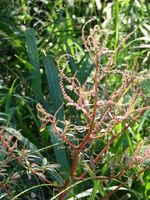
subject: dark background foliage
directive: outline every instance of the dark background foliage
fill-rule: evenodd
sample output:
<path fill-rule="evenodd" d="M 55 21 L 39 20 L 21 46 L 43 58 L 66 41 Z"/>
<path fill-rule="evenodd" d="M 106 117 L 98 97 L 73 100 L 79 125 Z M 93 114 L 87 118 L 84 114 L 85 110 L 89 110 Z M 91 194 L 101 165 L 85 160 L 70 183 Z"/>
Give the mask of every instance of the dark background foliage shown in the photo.
<path fill-rule="evenodd" d="M 74 58 L 69 59 L 70 68 L 67 68 L 66 73 L 71 77 L 78 69 L 78 77 L 82 85 L 86 78 L 93 73 L 94 65 L 88 55 L 84 50 L 81 35 L 81 31 L 83 26 L 86 21 L 94 16 L 97 18 L 97 22 L 104 30 L 108 30 L 110 36 L 107 45 L 110 50 L 115 50 L 119 42 L 125 36 L 138 26 L 137 30 L 131 37 L 118 53 L 115 58 L 118 69 L 124 69 L 126 65 L 131 70 L 136 57 L 138 57 L 139 70 L 149 70 L 150 42 L 150 5 L 148 0 L 120 0 L 104 1 L 70 0 L 66 1 L 60 0 L 56 1 L 50 0 L 0 0 L 0 7 L 0 83 L 0 125 L 8 125 L 16 130 L 21 130 L 22 137 L 26 139 L 33 144 L 35 149 L 47 148 L 47 151 L 41 150 L 41 155 L 45 156 L 50 163 L 57 163 L 61 164 L 62 170 L 68 173 L 71 160 L 69 157 L 69 152 L 64 150 L 67 147 L 62 144 L 63 150 L 61 152 L 55 147 L 50 146 L 61 142 L 58 137 L 54 137 L 53 132 L 50 126 L 40 133 L 40 127 L 41 123 L 37 118 L 36 104 L 40 102 L 49 113 L 54 114 L 63 102 L 63 98 L 60 91 L 59 81 L 56 63 L 60 56 L 65 53 L 73 54 Z M 128 186 L 127 191 L 131 194 L 127 194 L 126 190 L 122 192 L 118 192 L 110 199 L 124 199 L 120 196 L 124 196 L 125 200 L 131 196 L 132 199 L 148 199 L 150 195 L 150 184 L 148 176 L 150 172 L 146 172 L 142 177 L 145 183 L 141 188 L 141 182 L 137 181 L 133 184 L 132 189 Z M 148 110 L 141 119 L 129 130 L 132 142 L 135 134 L 140 142 L 147 136 L 149 139 L 150 127 L 149 121 L 150 117 Z M 57 117 L 62 119 L 69 116 L 73 123 L 82 124 L 83 117 L 81 113 L 72 108 L 70 109 L 65 105 Z M 40 195 L 39 199 L 46 199 L 49 193 L 49 189 L 45 194 L 42 188 L 38 191 Z M 145 81 L 142 86 L 147 90 L 147 94 L 150 98 L 150 81 Z M 78 193 L 85 190 L 87 184 L 88 188 L 93 187 L 93 183 L 87 183 L 81 188 L 77 187 Z M 95 154 L 100 143 L 102 146 L 107 141 L 101 141 L 95 144 Z M 23 183 L 17 183 L 23 185 L 25 191 L 26 185 L 26 178 L 22 176 Z M 118 183 L 112 181 L 108 187 L 114 187 Z M 106 61 L 104 57 L 101 61 L 104 65 Z M 22 190 L 16 185 L 18 193 Z M 124 145 L 130 146 L 125 139 Z M 119 80 L 115 79 L 115 86 Z M 70 94 L 74 99 L 77 97 Z M 32 198 L 30 193 L 28 199 Z M 36 180 L 33 179 L 33 185 Z M 93 22 L 88 28 L 94 24 Z M 38 194 L 37 191 L 33 192 Z"/>

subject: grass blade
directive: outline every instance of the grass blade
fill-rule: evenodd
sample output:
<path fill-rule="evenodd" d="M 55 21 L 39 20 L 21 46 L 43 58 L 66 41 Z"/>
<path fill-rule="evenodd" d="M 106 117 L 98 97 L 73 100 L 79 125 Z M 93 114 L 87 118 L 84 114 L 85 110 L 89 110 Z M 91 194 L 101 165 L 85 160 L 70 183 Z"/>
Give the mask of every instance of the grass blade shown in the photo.
<path fill-rule="evenodd" d="M 51 97 L 53 110 L 54 113 L 58 110 L 63 103 L 63 99 L 62 96 L 59 82 L 59 78 L 56 65 L 55 65 L 54 61 L 51 56 L 44 56 L 43 61 L 44 59 L 44 65 L 47 79 L 48 83 L 49 91 Z M 64 149 L 64 145 L 61 145 L 62 149 L 61 150 L 55 147 L 54 148 L 56 158 L 57 162 L 61 165 L 62 170 L 67 173 L 69 172 L 69 166 L 65 150 Z M 54 135 L 53 131 L 51 127 L 49 127 L 48 126 L 51 137 L 51 139 L 53 144 L 62 141 L 58 136 Z M 57 117 L 57 120 L 63 120 L 64 116 L 64 111 L 62 107 L 58 113 L 56 117 Z"/>
<path fill-rule="evenodd" d="M 11 98 L 13 91 L 15 83 L 16 83 L 16 79 L 15 79 L 12 84 L 7 95 L 6 96 L 5 101 L 6 99 L 5 109 L 5 113 L 9 114 L 7 113 L 9 113 L 10 105 Z"/>
<path fill-rule="evenodd" d="M 87 56 L 85 60 L 83 63 L 81 68 L 79 69 L 78 78 L 79 79 L 81 84 L 82 84 L 86 81 L 87 77 L 89 77 L 92 71 L 95 67 L 95 65 L 93 62 L 92 65 L 89 61 L 89 59 Z"/>
<path fill-rule="evenodd" d="M 42 95 L 41 88 L 41 79 L 40 70 L 40 66 L 37 50 L 36 39 L 35 34 L 33 29 L 27 29 L 25 33 L 26 41 L 27 41 L 28 53 L 29 58 L 30 62 L 33 67 L 32 74 L 33 72 L 33 86 L 34 90 L 35 98 L 37 101 L 37 102 L 41 102 Z"/>
<path fill-rule="evenodd" d="M 141 130 L 145 121 L 146 119 L 147 121 L 147 117 L 150 112 L 150 109 L 146 111 L 143 116 L 139 125 L 137 132 L 139 133 Z"/>
<path fill-rule="evenodd" d="M 133 145 L 131 141 L 132 139 L 130 137 L 130 133 L 128 132 L 126 132 L 126 137 L 128 142 L 130 153 L 130 155 L 133 155 L 134 149 L 133 150 Z"/>
<path fill-rule="evenodd" d="M 49 56 L 44 56 L 44 58 L 43 58 L 45 70 L 48 83 L 49 91 L 51 97 L 52 103 L 54 105 L 52 105 L 54 113 L 62 106 L 63 102 L 63 100 L 59 83 L 59 78 L 56 65 L 55 64 L 53 58 Z M 64 115 L 64 111 L 62 107 L 59 112 L 57 114 L 57 119 L 62 120 L 63 120 Z"/>
<path fill-rule="evenodd" d="M 71 57 L 69 57 L 69 63 L 71 70 L 73 74 L 75 73 L 77 69 L 73 58 Z M 71 50 L 67 42 L 65 42 L 67 54 L 72 55 Z"/>
<path fill-rule="evenodd" d="M 97 190 L 98 190 L 100 183 L 100 181 L 94 181 L 94 185 L 89 199 L 90 200 L 96 199 Z"/>

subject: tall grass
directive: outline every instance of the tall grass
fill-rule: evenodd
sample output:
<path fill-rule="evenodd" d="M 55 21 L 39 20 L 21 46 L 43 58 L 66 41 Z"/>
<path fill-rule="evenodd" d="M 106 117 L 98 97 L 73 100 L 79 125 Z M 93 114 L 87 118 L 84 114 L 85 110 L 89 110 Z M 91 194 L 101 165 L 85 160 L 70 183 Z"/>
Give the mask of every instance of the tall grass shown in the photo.
<path fill-rule="evenodd" d="M 112 135 L 109 133 L 106 137 L 98 139 L 89 146 L 90 140 L 85 146 L 85 152 L 81 150 L 79 158 L 75 166 L 78 170 L 73 174 L 77 177 L 83 176 L 85 180 L 76 180 L 75 177 L 69 178 L 68 186 L 63 187 L 64 182 L 66 181 L 75 156 L 75 151 L 68 147 L 67 137 L 73 146 L 77 146 L 83 141 L 87 130 L 84 130 L 82 134 L 77 134 L 78 130 L 82 130 L 89 122 L 85 115 L 85 111 L 76 109 L 79 105 L 71 106 L 80 99 L 78 93 L 79 85 L 85 89 L 83 99 L 87 97 L 87 105 L 90 98 L 86 96 L 88 91 L 92 90 L 95 81 L 93 77 L 96 65 L 93 60 L 84 49 L 81 39 L 81 30 L 85 22 L 96 15 L 97 22 L 103 30 L 101 42 L 105 40 L 105 33 L 109 31 L 109 39 L 106 46 L 99 61 L 101 65 L 101 68 L 106 66 L 109 57 L 116 49 L 121 40 L 133 30 L 138 27 L 138 28 L 127 41 L 122 44 L 122 48 L 115 53 L 111 69 L 115 67 L 121 74 L 127 66 L 127 78 L 130 72 L 135 71 L 135 76 L 139 78 L 135 82 L 135 86 L 140 80 L 139 89 L 145 91 L 146 96 L 142 97 L 144 102 L 147 97 L 146 105 L 149 105 L 150 83 L 149 78 L 142 82 L 140 78 L 149 72 L 149 18 L 150 6 L 148 0 L 140 1 L 123 1 L 117 0 L 101 3 L 101 9 L 98 8 L 96 1 L 85 1 L 81 0 L 73 3 L 65 2 L 61 0 L 55 1 L 18 1 L 2 0 L 0 3 L 1 10 L 0 33 L 1 38 L 0 45 L 0 118 L 1 130 L 0 149 L 0 194 L 2 199 L 18 198 L 16 197 L 31 199 L 37 198 L 44 199 L 55 197 L 67 194 L 66 198 L 76 197 L 84 195 L 88 197 L 92 194 L 93 198 L 99 199 L 116 190 L 117 187 L 127 181 L 128 183 L 124 185 L 115 193 L 111 197 L 111 199 L 123 198 L 127 199 L 129 195 L 134 199 L 138 199 L 149 198 L 149 170 L 139 174 L 137 180 L 134 176 L 140 169 L 133 169 L 117 181 L 116 179 L 106 180 L 101 181 L 101 176 L 110 176 L 112 167 L 116 166 L 114 173 L 119 173 L 119 165 L 116 164 L 117 160 L 116 155 L 120 158 L 124 151 L 128 153 L 124 157 L 124 162 L 129 163 L 130 159 L 135 152 L 137 143 L 142 143 L 141 149 L 141 154 L 145 149 L 149 141 L 149 110 L 145 111 L 135 123 L 130 126 L 110 144 L 110 138 L 120 132 L 126 126 L 130 123 L 128 119 L 124 122 L 120 122 L 114 127 Z M 109 96 L 120 87 L 121 81 L 121 75 L 114 72 L 103 79 L 98 86 L 98 99 L 101 99 L 100 104 Z M 62 54 L 67 54 L 72 55 L 67 59 L 70 64 L 66 66 L 63 77 L 68 77 L 68 80 L 62 80 L 65 92 L 73 101 L 67 103 L 62 94 L 59 75 L 62 73 L 62 60 L 60 63 L 60 72 L 57 71 L 56 63 Z M 58 127 L 51 123 L 40 128 L 42 123 L 37 117 L 36 105 L 39 101 L 49 116 L 55 116 L 56 111 L 56 122 L 58 119 Z M 65 135 L 66 139 L 65 141 L 56 134 L 56 127 L 61 132 L 66 126 L 70 122 L 75 125 Z M 132 97 L 131 92 L 133 84 L 127 86 L 125 101 L 131 102 Z M 94 160 L 108 143 L 108 148 L 96 164 Z M 96 22 L 88 24 L 84 34 L 88 36 L 88 31 L 93 28 Z M 95 97 L 91 96 L 90 114 L 92 111 L 92 105 Z M 120 100 L 117 104 L 118 108 L 122 108 L 123 102 Z M 13 153 L 10 151 L 16 141 L 18 141 Z M 137 71 L 133 69 L 137 57 Z M 109 121 L 109 117 L 103 125 L 105 129 Z M 100 118 L 104 113 L 102 109 L 98 113 Z M 88 88 L 83 84 L 87 81 Z M 24 156 L 25 163 L 20 159 Z M 117 113 L 117 108 L 112 112 Z M 148 160 L 146 163 L 145 165 L 149 165 Z M 11 193 L 11 198 L 7 193 Z M 98 78 L 100 73 L 98 69 Z M 137 109 L 139 105 L 132 110 Z M 141 142 L 146 139 L 145 143 Z M 95 179 L 97 176 L 100 180 Z M 82 174 L 86 171 L 86 175 Z M 34 152 L 41 152 L 37 154 Z"/>

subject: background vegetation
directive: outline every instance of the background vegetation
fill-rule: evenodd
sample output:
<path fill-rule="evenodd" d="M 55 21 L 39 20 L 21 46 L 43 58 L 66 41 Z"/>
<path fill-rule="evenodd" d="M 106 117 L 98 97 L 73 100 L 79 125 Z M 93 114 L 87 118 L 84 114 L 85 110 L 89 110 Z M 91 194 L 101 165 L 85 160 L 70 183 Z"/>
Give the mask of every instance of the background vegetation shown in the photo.
<path fill-rule="evenodd" d="M 98 24 L 105 30 L 109 31 L 108 49 L 115 50 L 119 42 L 125 36 L 138 26 L 137 30 L 129 39 L 115 57 L 115 61 L 118 69 L 122 70 L 126 66 L 131 70 L 137 56 L 138 60 L 139 71 L 149 71 L 150 43 L 150 4 L 148 0 L 119 0 L 105 1 L 93 0 L 89 1 L 85 0 L 70 0 L 66 1 L 60 0 L 55 1 L 51 0 L 17 0 L 1 0 L 0 3 L 0 71 L 0 113 L 1 135 L 5 136 L 7 141 L 5 145 L 1 136 L 0 151 L 0 199 L 48 199 L 55 198 L 58 192 L 54 186 L 48 187 L 46 180 L 52 180 L 56 183 L 61 185 L 68 175 L 72 159 L 66 145 L 65 146 L 60 138 L 53 134 L 53 130 L 50 124 L 40 132 L 41 123 L 37 116 L 36 104 L 40 102 L 48 113 L 54 115 L 63 103 L 63 97 L 61 93 L 57 68 L 56 63 L 60 56 L 65 53 L 71 54 L 74 58 L 69 59 L 70 68 L 66 68 L 66 73 L 71 76 L 78 70 L 78 79 L 82 85 L 88 76 L 92 76 L 94 68 L 94 64 L 84 50 L 81 35 L 81 31 L 83 26 L 86 21 L 96 15 Z M 123 146 L 122 150 L 129 148 L 136 148 L 136 144 L 145 140 L 149 143 L 150 139 L 150 113 L 149 110 L 126 131 L 127 135 L 119 140 L 117 146 Z M 128 174 L 128 184 L 109 198 L 112 199 L 150 199 L 150 171 L 146 171 L 132 185 L 131 174 Z M 87 189 L 91 189 L 93 197 L 96 199 L 101 199 L 105 192 L 113 190 L 119 183 L 116 181 L 105 182 L 102 184 L 98 181 L 92 181 L 93 171 L 88 174 L 90 178 L 78 185 L 68 194 L 67 199 L 73 197 L 78 199 L 83 191 L 85 196 L 90 199 Z M 62 120 L 69 117 L 73 122 L 79 125 L 83 123 L 83 115 L 72 107 L 64 106 L 56 117 Z M 107 161 L 107 165 L 102 163 L 99 167 L 103 175 L 108 174 L 109 161 L 114 145 L 108 151 L 106 157 Z M 150 81 L 146 80 L 141 86 L 147 91 L 148 99 L 150 96 Z M 100 145 L 104 145 L 108 142 L 105 140 L 95 144 L 92 155 L 96 155 Z M 7 143 L 15 149 L 15 155 L 19 156 L 19 160 L 15 159 L 13 150 L 7 148 Z M 120 80 L 114 79 L 116 85 Z M 105 64 L 105 58 L 100 61 Z M 18 144 L 16 149 L 15 143 L 16 139 Z M 86 163 L 85 157 L 85 168 L 89 167 Z M 70 94 L 75 99 L 76 95 Z M 4 131 L 2 127 L 7 127 Z M 79 136 L 78 140 L 83 140 Z M 9 142 L 10 135 L 12 137 Z"/>

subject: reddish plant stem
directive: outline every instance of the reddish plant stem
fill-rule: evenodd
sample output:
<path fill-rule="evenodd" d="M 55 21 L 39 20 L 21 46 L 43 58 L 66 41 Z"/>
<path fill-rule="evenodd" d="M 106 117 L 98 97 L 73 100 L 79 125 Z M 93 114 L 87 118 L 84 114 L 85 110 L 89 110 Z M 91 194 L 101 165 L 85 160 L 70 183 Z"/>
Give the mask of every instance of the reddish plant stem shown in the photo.
<path fill-rule="evenodd" d="M 78 149 L 76 151 L 75 157 L 74 157 L 72 165 L 70 171 L 70 175 L 64 184 L 63 188 L 65 189 L 68 185 L 70 181 L 70 178 L 73 178 L 73 174 L 75 170 L 76 164 L 78 160 L 79 155 L 82 150 L 90 139 L 89 137 L 90 137 L 94 124 L 95 117 L 96 113 L 97 105 L 97 101 L 98 85 L 97 77 L 98 73 L 98 57 L 97 55 L 95 59 L 96 67 L 95 76 L 94 78 L 95 82 L 94 103 L 92 118 L 90 123 L 89 124 L 89 129 L 87 134 L 83 140 L 78 147 Z M 62 200 L 64 197 L 66 193 L 62 193 L 64 194 L 60 195 L 59 200 Z"/>
<path fill-rule="evenodd" d="M 110 180 L 114 179 L 119 178 L 119 175 L 115 176 L 111 176 L 107 177 L 108 176 L 98 177 L 94 177 L 90 180 L 99 180 L 103 181 L 106 180 Z M 128 180 L 124 182 L 108 194 L 105 196 L 104 196 L 102 200 L 105 200 L 109 197 L 116 191 L 120 189 L 118 188 L 120 188 L 128 183 Z M 135 174 L 132 178 L 133 181 L 136 177 L 137 179 L 137 175 L 138 174 L 139 175 L 145 171 L 149 170 L 150 168 L 150 166 L 149 166 L 144 169 L 138 172 L 136 175 Z M 69 190 L 73 189 L 74 186 L 73 186 L 69 188 Z M 84 180 L 82 179 L 78 180 L 76 180 L 76 184 L 78 181 Z M 104 199 L 105 197 L 106 199 Z"/>
<path fill-rule="evenodd" d="M 135 120 L 138 120 L 136 119 L 138 118 L 142 115 L 143 115 L 145 111 L 141 112 L 143 113 L 139 113 L 141 114 L 137 116 L 139 117 L 136 118 L 132 121 L 126 126 L 124 127 L 122 131 L 121 131 L 115 136 L 113 136 L 109 142 L 102 150 L 97 156 L 95 159 L 95 163 L 96 165 L 100 157 L 104 152 L 105 154 L 105 152 L 108 148 L 113 142 L 114 140 L 118 138 L 121 134 L 131 126 Z M 82 173 L 79 179 L 81 179 L 82 180 L 85 176 L 87 173 L 87 171 L 86 171 Z"/>
<path fill-rule="evenodd" d="M 4 185 L 3 186 L 1 182 L 0 184 L 0 188 L 1 186 L 5 192 L 6 192 L 9 197 L 10 195 L 10 194 Z"/>
<path fill-rule="evenodd" d="M 114 193 L 119 190 L 119 189 L 127 184 L 128 184 L 128 180 L 126 181 L 121 184 L 116 188 L 110 192 L 110 193 L 105 196 L 104 196 L 102 200 L 106 200 Z M 148 167 L 142 170 L 137 173 L 139 175 L 145 171 L 150 169 L 150 166 L 148 166 Z M 132 177 L 132 181 L 133 180 L 138 177 L 135 175 Z"/>
<path fill-rule="evenodd" d="M 127 131 L 127 128 L 131 126 L 133 123 L 133 121 L 131 121 L 128 125 L 124 127 L 122 131 L 120 131 L 117 135 L 112 137 L 110 141 L 103 149 L 97 156 L 95 159 L 95 165 L 97 163 L 100 157 L 108 148 L 113 142 L 113 141 L 119 137 L 126 129 Z"/>

